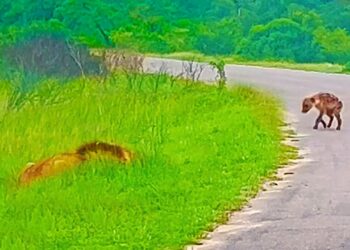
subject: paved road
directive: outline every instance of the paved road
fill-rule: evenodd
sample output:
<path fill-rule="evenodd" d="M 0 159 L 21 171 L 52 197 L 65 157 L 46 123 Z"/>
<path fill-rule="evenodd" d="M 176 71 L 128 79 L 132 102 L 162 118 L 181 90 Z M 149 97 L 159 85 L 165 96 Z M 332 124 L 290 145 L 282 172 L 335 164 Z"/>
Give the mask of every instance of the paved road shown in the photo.
<path fill-rule="evenodd" d="M 299 250 L 308 249 L 312 250 L 335 249 L 350 249 L 350 111 L 350 86 L 350 76 L 268 68 L 230 65 L 226 67 L 226 72 L 229 82 L 239 81 L 271 91 L 279 96 L 284 100 L 290 121 L 298 134 L 302 135 L 298 144 L 307 158 L 299 167 L 293 169 L 294 175 L 289 176 L 276 187 L 266 192 L 261 193 L 250 202 L 250 206 L 239 212 L 232 215 L 227 225 L 220 226 L 203 241 L 204 245 L 192 249 L 250 249 L 254 250 L 265 249 L 287 250 L 292 249 Z M 302 97 L 319 91 L 329 91 L 339 96 L 344 101 L 343 122 L 343 128 L 340 132 L 333 129 L 314 131 L 312 126 L 317 114 L 316 111 L 306 114 L 300 114 Z M 182 68 L 181 62 L 174 60 L 167 60 L 147 59 L 144 64 L 148 70 L 154 71 L 162 65 L 162 69 L 174 74 L 178 74 Z M 210 81 L 214 79 L 215 73 L 207 67 L 203 72 L 201 79 Z"/>

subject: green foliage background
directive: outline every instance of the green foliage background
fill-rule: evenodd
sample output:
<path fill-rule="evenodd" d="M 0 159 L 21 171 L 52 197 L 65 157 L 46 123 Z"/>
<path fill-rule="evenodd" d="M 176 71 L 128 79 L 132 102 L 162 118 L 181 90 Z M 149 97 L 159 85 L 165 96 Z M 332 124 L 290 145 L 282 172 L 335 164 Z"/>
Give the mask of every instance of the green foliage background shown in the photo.
<path fill-rule="evenodd" d="M 30 34 L 44 32 L 64 32 L 79 42 L 92 47 L 114 47 L 142 52 L 161 53 L 168 53 L 188 51 L 194 51 L 209 55 L 234 55 L 251 60 L 280 60 L 294 62 L 327 62 L 345 64 L 350 61 L 350 0 L 246 0 L 194 0 L 190 1 L 180 0 L 147 0 L 143 1 L 129 0 L 114 1 L 110 0 L 91 1 L 83 0 L 49 0 L 41 1 L 19 0 L 15 1 L 3 0 L 0 3 L 0 46 L 12 43 L 19 39 L 25 38 Z"/>

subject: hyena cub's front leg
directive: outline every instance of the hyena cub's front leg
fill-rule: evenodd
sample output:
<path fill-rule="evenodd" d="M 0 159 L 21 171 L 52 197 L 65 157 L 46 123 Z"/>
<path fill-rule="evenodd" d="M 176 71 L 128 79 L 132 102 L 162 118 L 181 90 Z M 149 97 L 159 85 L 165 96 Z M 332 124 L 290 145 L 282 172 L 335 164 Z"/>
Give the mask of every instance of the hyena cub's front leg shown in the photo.
<path fill-rule="evenodd" d="M 329 118 L 330 118 L 329 122 L 327 126 L 327 128 L 330 128 L 334 119 L 334 115 L 332 115 L 328 114 Z"/>
<path fill-rule="evenodd" d="M 313 128 L 314 129 L 318 129 L 318 124 L 321 122 L 324 128 L 326 128 L 326 124 L 324 120 L 322 119 L 323 115 L 323 111 L 322 113 L 321 111 L 315 122 L 315 124 Z"/>

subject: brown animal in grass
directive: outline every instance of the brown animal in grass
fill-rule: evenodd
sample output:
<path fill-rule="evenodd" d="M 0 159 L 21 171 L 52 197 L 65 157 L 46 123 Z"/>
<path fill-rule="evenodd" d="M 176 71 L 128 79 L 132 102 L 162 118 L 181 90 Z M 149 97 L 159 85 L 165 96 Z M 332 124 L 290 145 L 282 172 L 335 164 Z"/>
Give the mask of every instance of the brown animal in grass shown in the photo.
<path fill-rule="evenodd" d="M 112 159 L 118 160 L 119 162 L 126 163 L 130 162 L 132 160 L 133 154 L 126 149 L 120 146 L 103 142 L 91 142 L 83 145 L 73 152 L 60 154 L 44 160 L 37 163 L 29 163 L 26 167 L 22 172 L 19 178 L 19 184 L 27 184 L 33 181 L 47 177 L 52 176 L 67 170 L 75 168 L 82 163 L 91 159 L 99 158 L 101 156 L 106 156 Z"/>
<path fill-rule="evenodd" d="M 343 103 L 339 99 L 339 98 L 332 94 L 328 93 L 319 93 L 309 97 L 308 97 L 303 100 L 302 107 L 302 113 L 307 113 L 311 108 L 316 107 L 319 111 L 320 112 L 315 122 L 314 129 L 317 129 L 319 123 L 322 123 L 323 127 L 326 128 L 326 124 L 322 117 L 325 113 L 330 119 L 327 125 L 328 128 L 330 128 L 332 124 L 334 117 L 336 117 L 338 124 L 337 128 L 336 126 L 337 131 L 341 129 L 342 121 L 340 114 L 341 111 L 343 107 Z"/>

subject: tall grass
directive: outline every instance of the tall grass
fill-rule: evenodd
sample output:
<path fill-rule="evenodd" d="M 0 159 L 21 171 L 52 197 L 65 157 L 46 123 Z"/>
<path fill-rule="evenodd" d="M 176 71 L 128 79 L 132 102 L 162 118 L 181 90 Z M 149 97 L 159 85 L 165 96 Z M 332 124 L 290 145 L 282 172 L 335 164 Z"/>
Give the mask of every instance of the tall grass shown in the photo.
<path fill-rule="evenodd" d="M 281 114 L 275 99 L 245 87 L 238 86 L 230 90 L 219 90 L 214 87 L 195 84 L 188 86 L 165 76 L 136 76 L 132 80 L 119 73 L 102 84 L 95 80 L 75 80 L 61 86 L 53 81 L 44 83 L 31 92 L 25 94 L 23 104 L 19 109 L 5 107 L 0 124 L 0 155 L 1 159 L 0 172 L 0 249 L 9 249 L 179 249 L 185 245 L 194 242 L 204 231 L 212 228 L 215 222 L 225 221 L 225 211 L 237 209 L 251 196 L 256 193 L 261 182 L 275 170 L 286 150 L 280 143 L 282 136 L 279 129 Z M 36 161 L 58 153 L 73 149 L 85 142 L 97 139 L 122 144 L 137 153 L 137 160 L 129 167 L 106 161 L 88 163 L 73 171 L 38 182 L 27 188 L 16 189 L 15 181 L 18 173 L 28 161 Z M 0 101 L 6 106 L 11 95 L 11 90 L 1 88 Z"/>

